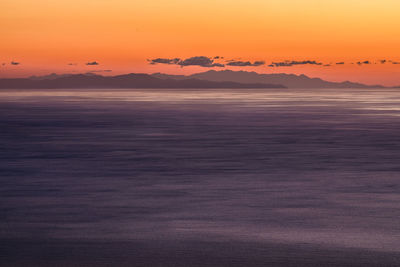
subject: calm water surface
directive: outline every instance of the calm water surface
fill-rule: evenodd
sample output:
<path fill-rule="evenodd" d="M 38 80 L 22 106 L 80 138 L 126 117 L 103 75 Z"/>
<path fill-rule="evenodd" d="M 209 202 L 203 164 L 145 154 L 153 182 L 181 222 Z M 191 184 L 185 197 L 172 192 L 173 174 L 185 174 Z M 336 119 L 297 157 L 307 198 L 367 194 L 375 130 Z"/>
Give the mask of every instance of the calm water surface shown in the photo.
<path fill-rule="evenodd" d="M 379 89 L 263 90 L 117 90 L 4 90 L 0 93 L 0 238 L 8 242 L 44 240 L 99 242 L 146 242 L 150 244 L 164 242 L 213 242 L 267 244 L 271 246 L 314 246 L 322 249 L 353 250 L 400 255 L 400 90 Z"/>

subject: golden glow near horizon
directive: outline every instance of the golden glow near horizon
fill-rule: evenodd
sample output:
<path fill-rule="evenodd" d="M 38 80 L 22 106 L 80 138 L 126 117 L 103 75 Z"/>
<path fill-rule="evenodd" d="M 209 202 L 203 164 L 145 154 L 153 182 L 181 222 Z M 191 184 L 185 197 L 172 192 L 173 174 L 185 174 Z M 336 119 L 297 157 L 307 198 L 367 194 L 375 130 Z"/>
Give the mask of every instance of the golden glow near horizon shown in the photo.
<path fill-rule="evenodd" d="M 255 0 L 238 0 L 234 1 L 220 0 L 155 0 L 151 1 L 113 0 L 0 0 L 0 77 L 8 77 L 55 72 L 81 72 L 110 69 L 112 74 L 132 72 L 146 72 L 189 73 L 207 70 L 208 68 L 159 64 L 150 65 L 146 59 L 163 58 L 186 58 L 196 56 L 222 56 L 226 59 L 239 59 L 245 61 L 265 60 L 266 65 L 255 67 L 228 67 L 233 70 L 246 70 L 264 73 L 276 72 L 301 73 L 333 80 L 351 80 L 369 83 L 400 84 L 400 65 L 392 62 L 380 63 L 383 59 L 400 62 L 400 41 L 398 12 L 400 8 L 400 1 L 396 0 Z M 272 62 L 280 62 L 286 60 L 294 61 L 313 60 L 332 66 L 312 65 L 298 65 L 290 67 L 267 67 Z M 86 66 L 85 62 L 98 61 L 100 65 Z M 350 64 L 368 60 L 371 64 Z M 11 61 L 20 62 L 20 65 L 10 65 Z M 335 65 L 343 61 L 345 65 Z"/>

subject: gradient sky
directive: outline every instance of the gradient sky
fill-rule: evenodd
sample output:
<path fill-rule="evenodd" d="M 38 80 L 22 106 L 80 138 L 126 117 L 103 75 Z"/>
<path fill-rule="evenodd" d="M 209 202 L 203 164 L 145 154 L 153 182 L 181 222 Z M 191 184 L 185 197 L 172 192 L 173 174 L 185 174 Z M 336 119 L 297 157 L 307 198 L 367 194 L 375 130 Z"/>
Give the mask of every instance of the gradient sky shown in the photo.
<path fill-rule="evenodd" d="M 187 58 L 195 56 L 222 56 L 226 59 L 249 61 L 264 60 L 267 65 L 256 67 L 229 67 L 229 69 L 256 71 L 262 73 L 302 73 L 335 81 L 348 80 L 391 85 L 400 85 L 400 65 L 392 62 L 380 63 L 383 59 L 400 62 L 400 21 L 399 16 L 400 0 L 232 0 L 153 0 L 147 1 L 119 0 L 0 0 L 0 77 L 16 77 L 54 72 L 65 73 L 111 70 L 106 75 L 133 72 L 193 73 L 210 69 L 194 66 L 182 67 L 175 65 L 149 64 L 147 59 L 162 58 Z M 287 60 L 313 60 L 334 66 L 310 65 L 301 65 L 290 67 L 267 67 L 272 62 L 280 62 Z M 88 66 L 84 63 L 95 61 L 100 65 Z M 350 64 L 368 60 L 373 64 Z M 11 61 L 21 63 L 13 66 Z M 346 62 L 336 66 L 335 62 Z"/>

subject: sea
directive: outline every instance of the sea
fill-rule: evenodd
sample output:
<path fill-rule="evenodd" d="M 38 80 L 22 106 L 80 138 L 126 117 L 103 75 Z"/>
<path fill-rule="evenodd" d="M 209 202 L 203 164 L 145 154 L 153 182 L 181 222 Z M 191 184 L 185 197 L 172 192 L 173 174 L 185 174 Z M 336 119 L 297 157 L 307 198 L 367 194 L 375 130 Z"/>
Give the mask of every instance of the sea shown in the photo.
<path fill-rule="evenodd" d="M 0 266 L 283 266 L 400 266 L 400 89 L 86 89 L 0 90 Z"/>

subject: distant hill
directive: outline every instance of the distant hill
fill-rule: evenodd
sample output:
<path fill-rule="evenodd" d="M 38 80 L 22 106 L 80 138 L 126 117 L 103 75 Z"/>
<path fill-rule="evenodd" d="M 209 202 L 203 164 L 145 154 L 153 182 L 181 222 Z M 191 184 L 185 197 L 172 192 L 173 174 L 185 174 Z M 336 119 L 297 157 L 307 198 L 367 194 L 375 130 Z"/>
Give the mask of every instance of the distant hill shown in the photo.
<path fill-rule="evenodd" d="M 285 74 L 261 74 L 254 72 L 224 70 L 220 71 L 210 70 L 205 72 L 188 75 L 171 75 L 159 73 L 151 74 L 137 74 L 133 73 L 124 75 L 110 76 L 97 75 L 92 73 L 80 74 L 63 74 L 59 75 L 54 73 L 43 76 L 32 76 L 28 78 L 4 79 L 0 79 L 0 88 L 104 88 L 385 88 L 380 85 L 368 85 L 346 81 L 347 82 L 331 82 L 323 80 L 319 78 L 311 78 L 305 75 Z"/>
<path fill-rule="evenodd" d="M 186 76 L 182 75 L 170 75 L 159 73 L 152 74 L 153 76 L 162 79 L 174 79 L 178 80 L 191 79 L 198 79 L 210 81 L 228 81 L 242 83 L 255 83 L 276 84 L 280 84 L 289 88 L 385 88 L 380 85 L 368 85 L 346 81 L 344 82 L 331 82 L 323 80 L 319 78 L 311 78 L 305 75 L 285 74 L 260 74 L 255 72 L 237 71 L 225 70 L 219 71 L 211 70 L 206 72 L 198 73 Z"/>
<path fill-rule="evenodd" d="M 47 88 L 51 89 L 64 88 L 287 88 L 284 86 L 279 84 L 259 83 L 255 82 L 245 83 L 230 81 L 210 81 L 203 79 L 192 78 L 178 79 L 159 78 L 148 74 L 130 74 L 114 76 L 103 76 L 89 73 L 87 74 L 74 74 L 62 75 L 52 74 L 45 76 L 25 78 L 5 79 L 0 79 L 0 88 L 6 89 L 21 88 L 30 88 L 34 89 Z"/>
<path fill-rule="evenodd" d="M 50 73 L 52 74 L 41 76 L 32 76 L 27 79 L 36 80 L 51 80 L 63 77 L 67 77 L 72 75 L 74 74 L 61 74 L 61 75 L 54 73 Z"/>

